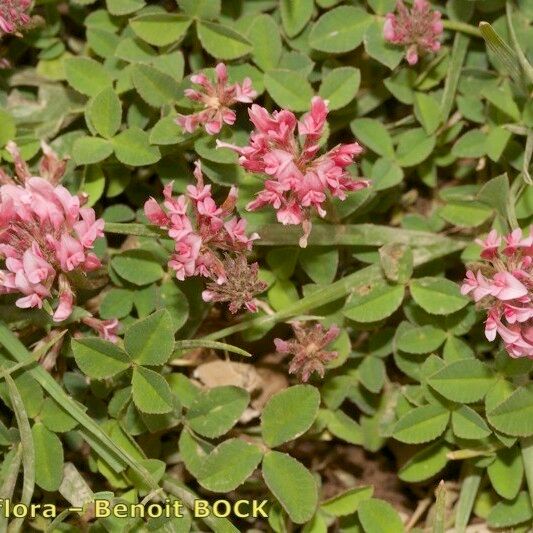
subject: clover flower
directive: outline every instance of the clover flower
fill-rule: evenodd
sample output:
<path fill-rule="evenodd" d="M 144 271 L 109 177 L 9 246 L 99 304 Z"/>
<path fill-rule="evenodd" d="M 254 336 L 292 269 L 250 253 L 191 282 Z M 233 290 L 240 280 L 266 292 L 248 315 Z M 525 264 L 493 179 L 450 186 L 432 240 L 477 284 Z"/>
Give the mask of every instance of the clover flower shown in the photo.
<path fill-rule="evenodd" d="M 259 267 L 258 263 L 248 264 L 246 258 L 243 254 L 239 254 L 234 258 L 226 254 L 223 263 L 224 269 L 227 274 L 225 283 L 220 284 L 213 282 L 208 283 L 206 289 L 202 293 L 203 300 L 209 302 L 225 302 L 229 304 L 229 309 L 231 313 L 236 313 L 239 309 L 244 308 L 251 312 L 257 312 L 257 302 L 254 297 L 265 290 L 267 286 L 266 283 L 258 279 L 258 275 Z"/>
<path fill-rule="evenodd" d="M 397 1 L 397 14 L 387 13 L 383 30 L 384 39 L 394 44 L 407 47 L 406 54 L 407 61 L 411 66 L 417 63 L 420 55 L 426 52 L 435 52 L 439 50 L 441 45 L 439 39 L 443 31 L 440 11 L 432 10 L 428 0 L 414 0 L 411 11 L 406 7 L 402 0 Z"/>
<path fill-rule="evenodd" d="M 196 162 L 194 174 L 197 184 L 187 186 L 187 194 L 176 197 L 172 196 L 172 183 L 165 186 L 163 207 L 152 197 L 145 203 L 144 210 L 147 217 L 151 222 L 167 230 L 168 234 L 175 242 L 175 250 L 167 264 L 175 271 L 177 279 L 181 280 L 193 276 L 201 276 L 211 279 L 218 285 L 234 292 L 238 282 L 233 276 L 240 276 L 242 271 L 232 269 L 230 264 L 222 259 L 222 253 L 242 254 L 252 249 L 252 242 L 260 237 L 255 233 L 248 237 L 245 232 L 246 220 L 232 216 L 237 198 L 237 189 L 232 187 L 224 203 L 218 207 L 212 197 L 211 186 L 204 183 L 200 162 Z M 205 301 L 214 300 L 214 292 L 212 288 L 203 294 Z M 248 303 L 250 308 L 252 304 L 250 299 L 241 294 L 243 303 Z"/>
<path fill-rule="evenodd" d="M 287 110 L 275 111 L 270 115 L 265 108 L 254 104 L 249 109 L 249 117 L 255 128 L 250 137 L 249 146 L 241 147 L 217 140 L 217 147 L 224 147 L 232 149 L 240 155 L 239 162 L 243 168 L 254 173 L 262 173 L 268 176 L 263 189 L 246 208 L 251 211 L 270 205 L 276 210 L 278 221 L 285 225 L 302 225 L 304 234 L 300 241 L 300 246 L 305 248 L 311 229 L 310 215 L 314 210 L 323 218 L 326 214 L 324 204 L 330 195 L 344 201 L 347 192 L 361 189 L 369 186 L 369 181 L 362 179 L 354 179 L 346 169 L 362 151 L 362 147 L 356 142 L 349 144 L 340 144 L 321 156 L 317 155 L 320 149 L 319 142 L 325 127 L 328 111 L 327 102 L 319 97 L 313 97 L 311 104 L 311 110 L 298 121 L 293 113 Z M 296 136 L 296 128 L 301 139 Z"/>
<path fill-rule="evenodd" d="M 238 102 L 245 103 L 251 103 L 258 93 L 253 89 L 250 78 L 245 78 L 242 83 L 228 84 L 227 68 L 222 62 L 215 67 L 216 83 L 212 83 L 205 74 L 201 73 L 191 76 L 191 81 L 195 84 L 200 86 L 200 90 L 192 89 L 185 90 L 185 94 L 189 99 L 203 104 L 204 110 L 188 115 L 179 115 L 176 121 L 186 132 L 193 133 L 200 125 L 204 126 L 206 132 L 211 135 L 215 135 L 219 133 L 224 123 L 232 126 L 236 119 L 236 114 L 230 107 Z"/>
<path fill-rule="evenodd" d="M 299 374 L 303 382 L 307 382 L 312 373 L 317 372 L 323 379 L 325 372 L 325 365 L 337 357 L 337 351 L 325 351 L 324 348 L 334 340 L 339 334 L 340 330 L 336 325 L 332 325 L 327 331 L 319 322 L 313 326 L 305 326 L 300 323 L 296 322 L 292 324 L 295 338 L 285 341 L 278 338 L 274 339 L 275 346 L 277 351 L 282 354 L 289 354 L 293 355 L 289 369 L 289 373 Z"/>
<path fill-rule="evenodd" d="M 502 240 L 495 230 L 491 231 L 485 240 L 476 240 L 482 247 L 481 257 L 485 260 L 467 271 L 461 290 L 462 294 L 469 294 L 480 308 L 487 310 L 487 318 L 485 322 L 485 334 L 488 340 L 494 341 L 498 334 L 503 340 L 507 351 L 511 357 L 533 357 L 533 235 L 523 238 L 521 230 L 517 229 L 504 238 L 504 244 L 502 249 Z"/>
<path fill-rule="evenodd" d="M 96 239 L 103 235 L 104 220 L 96 218 L 94 209 L 81 207 L 85 200 L 84 196 L 74 196 L 64 187 L 58 184 L 65 170 L 65 161 L 59 159 L 49 147 L 43 144 L 44 155 L 40 165 L 40 176 L 32 176 L 14 143 L 10 142 L 6 147 L 14 159 L 15 173 L 14 179 L 0 169 L 0 258 L 5 264 L 5 269 L 0 269 L 0 294 L 19 293 L 23 295 L 15 301 L 18 308 L 42 308 L 45 300 L 58 299 L 53 316 L 54 321 L 61 322 L 70 316 L 75 298 L 71 283 L 72 277 L 85 274 L 101 267 L 100 260 L 90 251 Z"/>
<path fill-rule="evenodd" d="M 0 3 L 0 37 L 4 34 L 11 34 L 18 33 L 22 30 L 27 28 L 32 24 L 32 20 L 29 14 L 27 13 L 30 8 L 32 3 L 31 0 L 2 0 Z"/>

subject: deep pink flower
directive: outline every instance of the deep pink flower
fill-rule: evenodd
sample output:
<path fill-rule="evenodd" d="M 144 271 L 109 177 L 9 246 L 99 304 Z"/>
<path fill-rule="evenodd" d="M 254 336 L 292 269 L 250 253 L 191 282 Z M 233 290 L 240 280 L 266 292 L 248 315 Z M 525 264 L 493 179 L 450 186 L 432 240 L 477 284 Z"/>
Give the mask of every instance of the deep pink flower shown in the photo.
<path fill-rule="evenodd" d="M 54 321 L 65 321 L 73 310 L 74 294 L 69 279 L 69 274 L 75 271 L 82 274 L 100 267 L 100 260 L 90 251 L 95 240 L 103 235 L 104 220 L 97 220 L 93 209 L 80 207 L 84 199 L 73 195 L 58 183 L 65 168 L 65 162 L 57 157 L 48 146 L 43 145 L 44 156 L 40 165 L 43 177 L 33 177 L 14 143 L 8 143 L 7 148 L 14 160 L 15 178 L 10 177 L 4 171 L 0 172 L 0 257 L 5 263 L 5 270 L 0 270 L 0 293 L 22 293 L 15 305 L 22 308 L 43 307 L 43 300 L 58 297 L 57 306 L 53 314 Z"/>
<path fill-rule="evenodd" d="M 427 0 L 415 0 L 411 9 L 406 7 L 402 0 L 397 0 L 397 14 L 390 13 L 386 15 L 383 31 L 384 39 L 392 43 L 406 47 L 406 59 L 411 66 L 417 63 L 420 55 L 426 52 L 435 52 L 439 50 L 441 45 L 439 39 L 443 31 L 440 12 L 432 9 Z"/>
<path fill-rule="evenodd" d="M 323 379 L 325 372 L 325 365 L 337 357 L 337 352 L 324 350 L 339 334 L 340 330 L 336 325 L 332 325 L 327 331 L 319 322 L 313 326 L 305 326 L 300 323 L 293 323 L 294 338 L 287 341 L 277 338 L 273 340 L 278 353 L 294 355 L 289 368 L 289 373 L 299 374 L 303 382 L 307 382 L 312 373 L 317 372 Z"/>
<path fill-rule="evenodd" d="M 522 231 L 518 229 L 503 238 L 505 245 L 500 249 L 502 240 L 495 230 L 491 231 L 485 240 L 476 240 L 482 247 L 481 256 L 484 261 L 482 265 L 476 265 L 477 271 L 468 270 L 461 289 L 462 294 L 470 294 L 479 307 L 487 310 L 487 319 L 485 323 L 485 334 L 488 340 L 495 341 L 497 334 L 502 338 L 509 354 L 513 357 L 526 357 L 533 358 L 533 271 L 533 255 L 532 236 L 522 238 Z"/>
<path fill-rule="evenodd" d="M 202 125 L 208 134 L 215 135 L 219 133 L 224 123 L 232 126 L 236 119 L 235 112 L 229 108 L 238 102 L 245 103 L 251 103 L 258 94 L 253 90 L 250 78 L 245 78 L 242 84 L 228 84 L 228 78 L 226 66 L 220 62 L 215 68 L 216 80 L 215 85 L 202 73 L 190 76 L 192 83 L 200 86 L 199 90 L 187 89 L 184 94 L 190 99 L 203 105 L 203 110 L 189 115 L 178 115 L 177 122 L 186 132 L 191 133 Z"/>
<path fill-rule="evenodd" d="M 13 34 L 17 33 L 31 25 L 32 20 L 28 13 L 31 6 L 31 0 L 2 0 L 0 3 L 0 36 L 3 34 Z"/>
<path fill-rule="evenodd" d="M 225 201 L 219 206 L 212 197 L 211 186 L 205 184 L 201 170 L 201 165 L 197 161 L 194 173 L 196 184 L 188 186 L 186 195 L 172 197 L 172 184 L 167 185 L 164 190 L 163 208 L 152 198 L 145 203 L 145 213 L 150 222 L 164 228 L 175 242 L 174 251 L 167 265 L 175 271 L 177 279 L 181 280 L 193 276 L 202 276 L 208 278 L 221 287 L 218 292 L 211 288 L 203 293 L 205 301 L 229 301 L 226 297 L 230 292 L 233 296 L 232 302 L 244 302 L 240 305 L 234 304 L 235 311 L 243 305 L 250 309 L 246 303 L 252 301 L 243 293 L 240 300 L 235 296 L 237 286 L 246 289 L 246 295 L 251 292 L 241 280 L 243 268 L 239 258 L 252 248 L 252 242 L 260 237 L 255 233 L 249 236 L 245 232 L 246 220 L 233 216 L 237 197 L 237 190 L 232 187 Z M 236 259 L 228 258 L 228 254 L 235 254 Z M 225 293 L 224 299 L 219 295 Z M 227 268 L 231 264 L 234 268 Z"/>
<path fill-rule="evenodd" d="M 270 115 L 266 109 L 254 104 L 249 110 L 250 119 L 255 128 L 250 137 L 249 146 L 241 147 L 217 140 L 217 146 L 229 148 L 237 152 L 240 156 L 239 161 L 242 167 L 252 173 L 264 173 L 267 177 L 264 187 L 248 205 L 247 210 L 256 210 L 270 204 L 277 212 L 277 220 L 285 225 L 302 225 L 304 232 L 299 245 L 305 248 L 311 227 L 310 217 L 314 211 L 323 218 L 326 214 L 324 204 L 331 196 L 344 200 L 347 192 L 358 190 L 369 186 L 369 181 L 361 179 L 354 179 L 346 169 L 362 151 L 362 147 L 357 143 L 341 145 L 318 157 L 319 142 L 325 127 L 328 109 L 327 102 L 318 97 L 313 97 L 311 104 L 311 110 L 298 121 L 293 113 L 287 110 L 275 111 Z"/>

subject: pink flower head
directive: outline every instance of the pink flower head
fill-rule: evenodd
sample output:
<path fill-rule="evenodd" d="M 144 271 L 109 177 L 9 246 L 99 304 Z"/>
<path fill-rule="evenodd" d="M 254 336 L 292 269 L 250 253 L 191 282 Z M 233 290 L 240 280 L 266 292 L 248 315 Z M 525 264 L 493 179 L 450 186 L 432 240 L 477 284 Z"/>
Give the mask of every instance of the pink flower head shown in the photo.
<path fill-rule="evenodd" d="M 501 249 L 502 238 L 493 229 L 484 240 L 476 240 L 482 246 L 481 257 L 485 262 L 476 265 L 477 270 L 468 270 L 461 289 L 462 294 L 470 294 L 480 308 L 487 310 L 487 318 L 485 324 L 485 334 L 488 340 L 494 341 L 498 335 L 504 342 L 507 352 L 513 357 L 526 357 L 533 358 L 533 249 L 531 236 L 523 238 L 521 229 L 517 229 L 503 238 L 503 249 Z"/>
<path fill-rule="evenodd" d="M 339 334 L 340 330 L 336 325 L 332 325 L 327 331 L 319 322 L 313 326 L 305 326 L 300 323 L 295 323 L 292 325 L 294 333 L 294 338 L 287 341 L 277 338 L 273 340 L 277 351 L 282 354 L 289 354 L 293 355 L 289 369 L 289 373 L 299 374 L 303 382 L 307 382 L 312 373 L 317 372 L 323 379 L 325 372 L 325 365 L 337 357 L 337 352 L 324 350 Z"/>
<path fill-rule="evenodd" d="M 80 199 L 58 183 L 65 169 L 65 163 L 47 145 L 43 145 L 44 155 L 40 165 L 42 177 L 33 176 L 15 144 L 10 142 L 7 148 L 14 160 L 15 176 L 11 177 L 2 171 L 0 175 L 0 258 L 5 264 L 5 270 L 0 269 L 0 293 L 19 293 L 23 296 L 16 301 L 17 306 L 23 308 L 42 307 L 44 299 L 57 297 L 57 305 L 52 317 L 56 321 L 66 320 L 72 312 L 74 295 L 70 279 L 71 274 L 82 275 L 101 266 L 98 258 L 89 251 L 97 238 L 103 235 L 104 220 L 96 219 L 94 209 L 80 207 Z"/>
<path fill-rule="evenodd" d="M 391 13 L 386 14 L 383 30 L 385 40 L 394 44 L 406 47 L 406 59 L 411 66 L 417 63 L 420 55 L 426 52 L 436 52 L 441 48 L 439 39 L 443 31 L 440 11 L 432 10 L 428 0 L 415 0 L 411 9 L 407 8 L 402 0 L 397 0 L 397 14 Z"/>
<path fill-rule="evenodd" d="M 0 3 L 0 37 L 4 34 L 20 34 L 20 31 L 28 28 L 31 24 L 32 20 L 28 13 L 31 6 L 31 0 L 2 0 Z"/>
<path fill-rule="evenodd" d="M 254 173 L 261 173 L 267 176 L 264 187 L 248 205 L 247 209 L 251 211 L 271 205 L 276 211 L 278 221 L 285 225 L 302 225 L 304 232 L 299 245 L 305 248 L 311 227 L 311 215 L 315 212 L 323 218 L 326 214 L 324 206 L 328 198 L 335 197 L 344 200 L 347 192 L 361 189 L 370 186 L 367 180 L 353 178 L 346 169 L 362 151 L 361 146 L 357 143 L 339 145 L 322 155 L 317 156 L 320 147 L 319 142 L 324 130 L 328 111 L 327 102 L 319 97 L 313 97 L 311 104 L 311 110 L 298 122 L 294 114 L 287 110 L 275 111 L 271 114 L 264 108 L 254 104 L 249 110 L 250 119 L 255 128 L 250 137 L 249 146 L 241 147 L 217 140 L 217 147 L 232 149 L 240 155 L 239 162 L 243 168 Z"/>
<path fill-rule="evenodd" d="M 145 203 L 145 214 L 151 222 L 165 229 L 174 242 L 174 250 L 167 265 L 175 271 L 177 279 L 181 280 L 193 276 L 202 276 L 208 278 L 218 285 L 223 287 L 225 298 L 212 288 L 204 292 L 204 301 L 222 301 L 243 302 L 233 306 L 234 311 L 243 306 L 249 309 L 251 300 L 243 294 L 250 294 L 250 290 L 243 281 L 237 282 L 245 277 L 242 272 L 247 271 L 238 258 L 251 249 L 253 241 L 260 237 L 255 233 L 249 236 L 245 233 L 246 221 L 233 215 L 238 191 L 232 187 L 225 201 L 219 205 L 212 196 L 211 185 L 205 185 L 200 163 L 196 162 L 194 174 L 197 184 L 187 186 L 187 193 L 176 198 L 172 196 L 172 185 L 165 187 L 163 207 L 152 198 Z M 244 292 L 238 299 L 236 286 L 240 287 Z M 230 253 L 235 254 L 236 260 L 229 257 Z M 233 296 L 229 301 L 226 297 L 229 293 Z M 215 298 L 215 293 L 220 295 Z"/>
<path fill-rule="evenodd" d="M 118 339 L 117 335 L 119 328 L 119 321 L 116 319 L 112 319 L 104 320 L 98 319 L 92 316 L 82 318 L 82 322 L 97 332 L 100 337 L 111 342 L 116 342 Z"/>
<path fill-rule="evenodd" d="M 193 101 L 203 105 L 203 109 L 190 115 L 178 115 L 177 122 L 186 132 L 191 133 L 202 125 L 208 134 L 215 135 L 219 133 L 224 123 L 232 126 L 236 119 L 235 112 L 230 108 L 238 102 L 245 103 L 251 103 L 258 93 L 253 89 L 250 78 L 245 78 L 242 83 L 228 84 L 227 68 L 222 62 L 215 67 L 216 83 L 212 83 L 205 74 L 201 73 L 190 76 L 192 83 L 199 86 L 199 89 L 187 89 L 184 94 Z"/>

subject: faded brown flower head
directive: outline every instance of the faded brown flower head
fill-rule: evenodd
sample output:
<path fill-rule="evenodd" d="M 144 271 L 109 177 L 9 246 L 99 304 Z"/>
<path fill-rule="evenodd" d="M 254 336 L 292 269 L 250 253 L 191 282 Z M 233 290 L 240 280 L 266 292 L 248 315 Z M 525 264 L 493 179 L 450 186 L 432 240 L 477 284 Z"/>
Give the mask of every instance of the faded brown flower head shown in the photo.
<path fill-rule="evenodd" d="M 323 349 L 336 338 L 340 331 L 336 325 L 332 325 L 327 331 L 319 322 L 313 326 L 305 326 L 299 323 L 292 324 L 295 338 L 285 341 L 279 338 L 273 339 L 278 352 L 284 354 L 291 354 L 294 356 L 289 367 L 289 373 L 300 375 L 302 381 L 307 382 L 312 373 L 317 372 L 323 379 L 325 372 L 325 365 L 329 362 L 335 359 L 338 355 L 336 351 L 327 351 Z"/>
<path fill-rule="evenodd" d="M 264 291 L 268 287 L 266 283 L 258 279 L 258 273 L 259 267 L 257 263 L 248 264 L 245 254 L 239 254 L 233 257 L 226 254 L 223 261 L 223 269 L 226 274 L 226 280 L 222 283 L 212 282 L 207 284 L 207 288 L 203 291 L 202 296 L 204 301 L 215 302 L 224 302 L 229 304 L 229 309 L 231 313 L 235 313 L 242 308 L 244 308 L 252 312 L 257 312 L 256 295 Z"/>

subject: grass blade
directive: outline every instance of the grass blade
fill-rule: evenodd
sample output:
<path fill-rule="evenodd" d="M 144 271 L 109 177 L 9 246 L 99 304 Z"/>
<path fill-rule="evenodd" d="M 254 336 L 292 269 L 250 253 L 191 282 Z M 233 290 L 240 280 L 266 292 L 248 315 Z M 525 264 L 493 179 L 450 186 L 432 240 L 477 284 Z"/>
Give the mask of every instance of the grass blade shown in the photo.
<path fill-rule="evenodd" d="M 20 436 L 22 452 L 23 466 L 23 481 L 21 499 L 20 503 L 26 506 L 30 505 L 35 486 L 35 454 L 32 434 L 30 425 L 26 411 L 22 399 L 14 381 L 10 375 L 4 374 L 10 399 L 16 418 Z M 16 518 L 9 527 L 10 531 L 16 532 L 20 531 L 24 518 Z"/>

